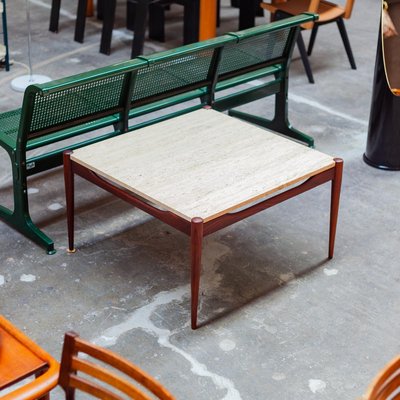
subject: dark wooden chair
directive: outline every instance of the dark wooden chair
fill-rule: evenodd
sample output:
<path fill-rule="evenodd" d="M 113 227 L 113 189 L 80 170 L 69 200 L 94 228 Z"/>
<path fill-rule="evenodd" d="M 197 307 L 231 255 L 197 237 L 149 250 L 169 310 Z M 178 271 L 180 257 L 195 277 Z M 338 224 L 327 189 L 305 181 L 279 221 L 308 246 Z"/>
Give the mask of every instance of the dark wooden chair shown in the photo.
<path fill-rule="evenodd" d="M 174 400 L 175 398 L 155 379 L 127 360 L 109 350 L 105 349 L 83 340 L 75 332 L 68 332 L 65 335 L 60 368 L 60 374 L 58 383 L 65 392 L 67 400 L 74 400 L 76 390 L 87 393 L 96 398 L 103 399 L 111 399 L 120 400 L 124 394 L 133 399 L 142 400 L 150 400 L 155 398 L 147 393 L 151 393 L 161 400 Z M 102 362 L 102 366 L 95 362 Z M 116 373 L 115 371 L 121 372 L 122 374 Z"/>
<path fill-rule="evenodd" d="M 366 394 L 362 398 L 361 400 L 400 400 L 400 356 L 397 356 L 388 364 L 384 367 L 382 371 L 378 374 L 369 387 Z"/>
<path fill-rule="evenodd" d="M 308 58 L 312 53 L 313 48 L 319 27 L 326 24 L 336 22 L 352 69 L 356 69 L 356 65 L 343 19 L 350 19 L 355 0 L 346 0 L 344 5 L 337 4 L 324 0 L 272 0 L 271 3 L 261 3 L 261 7 L 271 12 L 273 18 L 278 19 L 300 14 L 306 12 L 310 12 L 319 14 L 319 19 L 315 22 L 301 25 L 303 29 L 312 29 L 307 51 L 302 37 L 300 33 L 297 43 L 304 66 L 310 83 L 314 83 L 314 79 Z"/>
<path fill-rule="evenodd" d="M 170 5 L 174 3 L 183 6 L 184 13 L 183 22 L 183 44 L 189 44 L 197 42 L 199 37 L 200 0 L 162 0 L 149 7 L 149 38 L 160 41 L 165 41 L 165 11 L 170 8 Z M 128 0 L 129 5 L 138 0 Z"/>

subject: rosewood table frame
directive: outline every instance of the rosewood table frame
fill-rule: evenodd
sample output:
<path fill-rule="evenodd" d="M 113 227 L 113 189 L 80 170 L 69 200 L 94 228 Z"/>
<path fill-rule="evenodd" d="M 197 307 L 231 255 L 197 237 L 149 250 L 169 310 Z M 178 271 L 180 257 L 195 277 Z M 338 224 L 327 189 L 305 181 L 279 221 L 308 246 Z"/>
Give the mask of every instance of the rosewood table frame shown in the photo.
<path fill-rule="evenodd" d="M 65 151 L 64 156 L 64 174 L 66 191 L 68 234 L 68 252 L 75 252 L 74 243 L 74 174 L 78 175 L 171 226 L 190 236 L 191 272 L 191 329 L 197 329 L 197 318 L 202 249 L 203 238 L 208 235 L 268 208 L 273 206 L 329 181 L 332 183 L 331 192 L 329 247 L 328 255 L 330 259 L 333 257 L 340 196 L 343 165 L 343 160 L 336 157 L 334 166 L 309 178 L 301 184 L 239 211 L 225 214 L 207 222 L 197 216 L 189 221 L 170 211 L 162 210 L 143 200 L 138 196 L 114 185 L 86 167 L 70 159 L 72 151 Z"/>

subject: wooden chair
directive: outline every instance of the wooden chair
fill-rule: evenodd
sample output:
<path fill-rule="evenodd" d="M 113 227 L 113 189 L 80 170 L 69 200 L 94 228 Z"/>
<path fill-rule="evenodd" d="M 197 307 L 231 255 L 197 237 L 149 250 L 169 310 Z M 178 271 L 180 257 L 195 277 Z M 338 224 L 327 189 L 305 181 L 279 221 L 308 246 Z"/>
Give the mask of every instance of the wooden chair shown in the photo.
<path fill-rule="evenodd" d="M 57 385 L 59 366 L 58 362 L 5 318 L 0 315 L 0 390 L 12 388 L 13 385 L 29 377 L 33 376 L 37 378 L 14 390 L 10 391 L 3 396 L 0 394 L 1 400 L 31 400 L 40 398 L 42 400 L 48 399 L 48 392 Z"/>
<path fill-rule="evenodd" d="M 95 345 L 83 340 L 74 332 L 67 332 L 65 336 L 60 369 L 59 384 L 65 392 L 67 400 L 73 400 L 75 397 L 75 391 L 79 390 L 100 399 L 121 400 L 121 392 L 133 399 L 142 400 L 150 400 L 155 397 L 147 393 L 151 393 L 161 400 L 174 400 L 175 398 L 157 381 L 149 375 L 125 359 L 108 350 Z M 100 361 L 115 369 L 111 370 L 103 366 L 97 365 L 92 361 L 93 359 Z M 134 383 L 114 372 L 116 370 L 123 373 L 134 381 Z M 82 372 L 84 376 L 77 375 Z M 79 355 L 85 354 L 84 358 Z M 137 384 L 141 385 L 140 389 Z M 117 389 L 118 393 L 113 389 Z"/>
<path fill-rule="evenodd" d="M 334 22 L 336 22 L 350 63 L 352 69 L 356 69 L 356 65 L 343 19 L 350 19 L 355 0 L 346 0 L 344 5 L 335 4 L 325 0 L 271 0 L 271 3 L 261 3 L 261 7 L 270 11 L 274 18 L 278 19 L 300 14 L 304 12 L 310 12 L 319 14 L 319 20 L 313 23 L 303 24 L 302 29 L 312 29 L 308 50 L 306 51 L 303 39 L 300 33 L 297 42 L 303 63 L 310 83 L 314 83 L 314 79 L 308 59 L 312 52 L 319 26 Z"/>
<path fill-rule="evenodd" d="M 367 393 L 363 396 L 361 400 L 400 400 L 400 356 L 397 357 L 384 367 L 384 368 L 377 376 L 368 388 Z"/>

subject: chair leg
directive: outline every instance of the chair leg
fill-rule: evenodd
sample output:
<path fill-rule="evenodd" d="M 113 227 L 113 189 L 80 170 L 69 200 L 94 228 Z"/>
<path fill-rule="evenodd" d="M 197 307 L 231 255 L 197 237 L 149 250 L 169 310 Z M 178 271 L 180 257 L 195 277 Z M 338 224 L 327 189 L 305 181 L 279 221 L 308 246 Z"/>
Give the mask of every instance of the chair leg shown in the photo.
<path fill-rule="evenodd" d="M 314 80 L 310 64 L 308 58 L 303 38 L 301 33 L 300 31 L 297 39 L 297 43 L 301 57 L 306 73 L 307 76 L 310 83 L 314 83 Z"/>
<path fill-rule="evenodd" d="M 131 0 L 127 0 L 126 13 L 127 29 L 133 31 L 134 31 L 134 27 L 136 8 L 136 3 Z"/>
<path fill-rule="evenodd" d="M 189 44 L 197 42 L 199 38 L 199 28 L 200 6 L 200 0 L 193 0 L 185 3 L 184 8 L 184 44 Z"/>
<path fill-rule="evenodd" d="M 97 0 L 96 13 L 97 11 L 97 19 L 101 20 L 103 19 L 104 11 L 104 0 Z"/>
<path fill-rule="evenodd" d="M 318 25 L 316 24 L 314 24 L 311 34 L 309 43 L 307 52 L 308 56 L 311 56 L 313 49 L 315 41 L 318 31 Z"/>
<path fill-rule="evenodd" d="M 116 0 L 108 0 L 103 3 L 103 23 L 101 39 L 100 48 L 100 53 L 104 54 L 109 55 L 111 50 L 111 46 L 112 34 L 114 23 L 115 18 Z"/>
<path fill-rule="evenodd" d="M 352 69 L 357 69 L 356 66 L 352 51 L 348 37 L 344 22 L 342 18 L 341 18 L 337 20 L 337 24 L 347 55 Z"/>
<path fill-rule="evenodd" d="M 149 4 L 148 1 L 139 1 L 136 5 L 134 27 L 135 27 L 134 36 L 132 44 L 131 59 L 142 54 L 145 39 L 145 35 L 147 20 L 148 8 Z"/>
<path fill-rule="evenodd" d="M 58 32 L 59 24 L 59 18 L 60 10 L 61 0 L 52 0 L 50 19 L 50 21 L 49 30 L 53 32 Z"/>
<path fill-rule="evenodd" d="M 84 35 L 86 18 L 87 0 L 78 0 L 77 19 L 76 18 L 75 33 L 74 40 L 80 43 L 83 43 L 84 39 Z"/>
<path fill-rule="evenodd" d="M 200 218 L 193 218 L 191 221 L 191 326 L 193 330 L 197 328 L 198 296 L 199 298 L 199 286 L 201 270 L 201 256 L 202 252 L 203 230 L 203 220 Z"/>
<path fill-rule="evenodd" d="M 220 25 L 220 11 L 221 3 L 220 5 L 221 1 L 219 0 L 217 0 L 217 26 L 218 28 Z"/>
<path fill-rule="evenodd" d="M 164 42 L 165 40 L 165 6 L 162 4 L 156 3 L 149 5 L 149 38 L 157 41 Z"/>

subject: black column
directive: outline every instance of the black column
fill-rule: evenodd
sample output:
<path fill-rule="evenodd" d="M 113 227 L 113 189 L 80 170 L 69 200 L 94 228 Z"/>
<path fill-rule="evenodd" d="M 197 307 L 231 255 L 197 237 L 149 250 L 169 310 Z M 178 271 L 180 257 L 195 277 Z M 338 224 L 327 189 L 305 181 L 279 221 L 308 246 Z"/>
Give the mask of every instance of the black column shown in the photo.
<path fill-rule="evenodd" d="M 381 31 L 379 33 L 376 60 L 373 91 L 369 124 L 367 144 L 366 150 L 363 158 L 366 163 L 377 168 L 392 170 L 400 170 L 400 96 L 395 96 L 391 91 L 386 80 L 384 65 L 382 48 Z"/>

